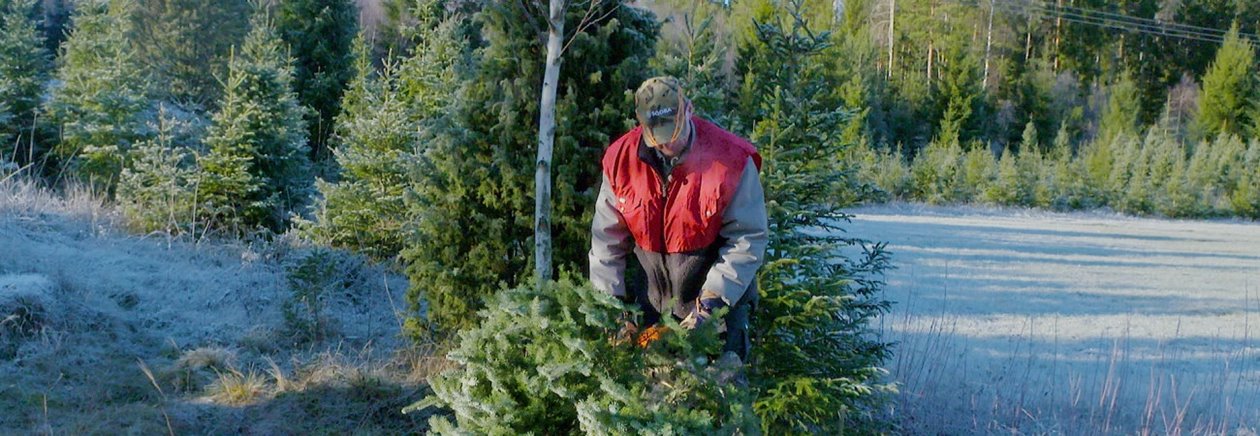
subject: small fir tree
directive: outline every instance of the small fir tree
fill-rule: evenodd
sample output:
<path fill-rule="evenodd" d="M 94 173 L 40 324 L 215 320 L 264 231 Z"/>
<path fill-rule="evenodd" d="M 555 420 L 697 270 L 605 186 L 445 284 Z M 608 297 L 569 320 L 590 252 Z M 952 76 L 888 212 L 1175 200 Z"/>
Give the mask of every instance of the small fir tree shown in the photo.
<path fill-rule="evenodd" d="M 661 74 L 677 77 L 685 86 L 698 114 L 702 114 L 720 125 L 724 125 L 730 79 L 726 64 L 730 44 L 729 36 L 719 31 L 720 5 L 704 2 L 691 2 L 690 7 L 667 19 L 662 30 L 664 34 L 649 65 Z"/>
<path fill-rule="evenodd" d="M 1243 162 L 1237 187 L 1230 196 L 1232 209 L 1235 214 L 1260 220 L 1260 140 L 1253 139 L 1250 143 Z"/>
<path fill-rule="evenodd" d="M 128 37 L 134 5 L 131 0 L 87 0 L 77 4 L 70 34 L 64 45 L 56 76 L 59 86 L 54 88 L 47 107 L 53 122 L 61 130 L 61 141 L 54 150 L 73 174 L 111 192 L 125 163 L 131 147 L 148 136 L 147 121 L 151 115 L 150 104 L 146 97 L 149 85 L 144 79 L 144 70 Z"/>
<path fill-rule="evenodd" d="M 1003 151 L 997 167 L 997 174 L 994 183 L 984 192 L 984 199 L 989 202 L 1001 205 L 1015 205 L 1023 203 L 1022 196 L 1019 186 L 1019 175 L 1014 154 L 1010 149 Z"/>
<path fill-rule="evenodd" d="M 339 167 L 334 182 L 318 180 L 316 186 L 321 195 L 316 208 L 316 220 L 305 227 L 310 237 L 332 246 L 353 249 L 377 259 L 385 259 L 396 255 L 402 248 L 404 213 L 403 197 L 406 189 L 405 160 L 402 156 L 416 146 L 416 128 L 404 102 L 399 99 L 396 63 L 387 60 L 382 71 L 378 74 L 372 64 L 370 50 L 363 34 L 356 41 L 356 77 L 351 81 L 342 101 L 342 112 L 336 117 L 336 130 L 332 141 L 340 145 L 332 151 Z"/>
<path fill-rule="evenodd" d="M 1107 138 L 1100 138 L 1087 144 L 1079 154 L 1078 158 L 1084 167 L 1083 176 L 1086 184 L 1089 188 L 1094 201 L 1100 204 L 1105 204 L 1111 202 L 1113 193 L 1110 188 L 1110 179 L 1115 163 L 1114 144 L 1118 142 L 1124 142 L 1129 135 L 1121 133 Z"/>
<path fill-rule="evenodd" d="M 132 149 L 128 165 L 122 170 L 117 193 L 119 205 L 132 230 L 141 233 L 159 231 L 171 235 L 195 232 L 197 228 L 196 205 L 198 170 L 194 159 L 203 129 L 193 117 L 174 113 L 164 106 L 160 106 L 158 116 L 151 129 L 156 133 L 154 137 L 140 142 Z"/>
<path fill-rule="evenodd" d="M 204 174 L 199 192 L 205 215 L 213 224 L 233 232 L 251 231 L 259 225 L 278 232 L 285 227 L 288 218 L 305 204 L 310 192 L 310 164 L 304 152 L 307 138 L 302 118 L 306 111 L 298 102 L 292 87 L 292 63 L 264 10 L 259 9 L 251 21 L 252 28 L 239 53 L 232 56 L 223 100 L 214 116 L 205 142 L 209 152 L 200 159 Z"/>
<path fill-rule="evenodd" d="M 36 5 L 35 0 L 10 0 L 0 3 L 0 28 L 4 29 L 0 34 L 0 159 L 22 164 L 32 162 L 35 157 L 35 150 L 31 149 L 40 100 L 46 78 L 49 59 L 38 30 L 38 22 L 34 17 Z"/>
<path fill-rule="evenodd" d="M 1022 206 L 1045 207 L 1051 203 L 1051 195 L 1052 191 L 1048 183 L 1042 183 L 1048 178 L 1044 176 L 1045 158 L 1042 152 L 1035 147 L 1023 149 L 1016 155 L 1016 165 L 1018 176 L 1017 187 Z"/>
<path fill-rule="evenodd" d="M 981 144 L 975 144 L 964 154 L 959 189 L 964 191 L 960 196 L 959 201 L 971 201 L 979 198 L 982 193 L 986 191 L 996 176 L 997 170 L 997 163 L 989 149 Z"/>
<path fill-rule="evenodd" d="M 951 140 L 933 141 L 923 149 L 911 164 L 912 192 L 916 197 L 926 202 L 936 204 L 952 202 L 958 200 L 960 187 L 956 184 L 961 177 L 962 171 L 961 163 L 963 156 L 963 152 L 957 141 Z"/>
<path fill-rule="evenodd" d="M 358 10 L 353 0 L 279 0 L 275 26 L 294 59 L 294 86 L 302 106 L 314 109 L 306 113 L 311 160 L 320 161 L 330 156 L 328 140 L 333 131 L 333 121 L 339 112 L 342 93 L 354 74 L 353 42 L 358 32 Z"/>

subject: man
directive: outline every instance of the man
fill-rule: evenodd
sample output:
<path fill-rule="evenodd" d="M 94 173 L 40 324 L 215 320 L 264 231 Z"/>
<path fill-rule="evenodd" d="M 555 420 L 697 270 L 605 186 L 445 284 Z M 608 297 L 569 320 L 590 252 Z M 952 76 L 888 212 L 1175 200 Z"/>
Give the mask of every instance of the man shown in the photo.
<path fill-rule="evenodd" d="M 750 143 L 691 113 L 693 109 L 676 78 L 659 77 L 646 80 L 635 93 L 636 115 L 640 125 L 612 143 L 602 159 L 603 181 L 594 209 L 590 270 L 592 285 L 628 302 L 637 302 L 645 312 L 644 325 L 656 324 L 663 313 L 676 317 L 688 329 L 708 321 L 715 309 L 730 307 L 725 318 L 725 352 L 732 352 L 745 361 L 749 353 L 748 322 L 758 297 L 755 280 L 769 238 L 764 197 L 758 173 L 761 158 Z M 626 289 L 626 257 L 632 250 L 646 273 L 646 289 Z"/>

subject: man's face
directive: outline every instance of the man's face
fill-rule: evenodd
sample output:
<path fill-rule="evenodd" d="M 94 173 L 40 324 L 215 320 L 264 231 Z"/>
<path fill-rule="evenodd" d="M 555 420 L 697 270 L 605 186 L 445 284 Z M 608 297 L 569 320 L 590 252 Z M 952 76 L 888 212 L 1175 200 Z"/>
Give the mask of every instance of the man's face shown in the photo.
<path fill-rule="evenodd" d="M 676 122 L 676 135 L 673 135 L 673 140 L 669 137 L 657 137 L 653 135 L 652 129 L 644 129 L 644 135 L 648 137 L 646 142 L 648 146 L 656 149 L 666 156 L 672 157 L 681 153 L 685 148 L 689 139 L 691 126 L 690 127 L 691 107 L 689 101 L 683 110 L 679 115 Z"/>

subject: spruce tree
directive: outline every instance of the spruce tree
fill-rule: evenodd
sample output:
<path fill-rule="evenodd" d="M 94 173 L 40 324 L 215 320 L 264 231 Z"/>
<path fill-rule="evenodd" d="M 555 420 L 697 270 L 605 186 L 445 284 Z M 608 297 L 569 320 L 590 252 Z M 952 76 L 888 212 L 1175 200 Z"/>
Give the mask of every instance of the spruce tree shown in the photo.
<path fill-rule="evenodd" d="M 307 139 L 302 118 L 307 111 L 300 105 L 292 88 L 293 74 L 292 61 L 275 31 L 265 10 L 259 9 L 251 21 L 252 28 L 239 52 L 231 57 L 223 100 L 214 116 L 205 141 L 208 151 L 199 162 L 203 172 L 199 193 L 204 215 L 215 226 L 234 232 L 246 232 L 260 226 L 276 231 L 284 230 L 288 218 L 305 204 L 310 192 L 310 163 L 304 151 Z"/>
<path fill-rule="evenodd" d="M 135 4 L 129 0 L 88 0 L 77 4 L 70 34 L 64 45 L 56 76 L 60 86 L 54 88 L 46 109 L 61 133 L 61 141 L 54 150 L 73 174 L 100 187 L 112 190 L 132 145 L 148 136 L 147 121 L 153 114 L 147 96 L 149 85 L 144 78 L 144 70 L 128 37 L 131 29 L 130 19 Z"/>
<path fill-rule="evenodd" d="M 692 2 L 687 6 L 682 6 L 678 14 L 667 19 L 662 30 L 664 36 L 658 44 L 655 55 L 650 62 L 651 67 L 660 74 L 676 77 L 686 86 L 688 97 L 695 106 L 696 112 L 720 124 L 724 124 L 730 78 L 726 66 L 726 56 L 730 49 L 729 36 L 719 31 L 721 12 L 720 5 L 703 2 Z"/>
<path fill-rule="evenodd" d="M 1101 118 L 1098 137 L 1102 141 L 1111 141 L 1118 135 L 1123 134 L 1134 135 L 1139 127 L 1139 118 L 1141 111 L 1140 91 L 1132 78 L 1130 73 L 1126 71 L 1119 76 L 1108 88 L 1109 93 L 1105 109 Z"/>
<path fill-rule="evenodd" d="M 195 123 L 196 118 L 185 114 L 176 113 L 164 106 L 160 106 L 156 122 L 150 127 L 155 133 L 154 137 L 140 142 L 133 147 L 128 164 L 122 171 L 117 192 L 118 203 L 132 230 L 141 233 L 159 231 L 172 235 L 197 231 L 196 203 L 198 173 L 194 156 L 197 151 L 203 129 Z"/>
<path fill-rule="evenodd" d="M 1253 102 L 1260 97 L 1260 91 L 1255 74 L 1256 65 L 1254 48 L 1250 41 L 1240 37 L 1237 23 L 1230 30 L 1217 53 L 1214 61 L 1203 77 L 1203 86 L 1197 119 L 1198 130 L 1203 137 L 1212 138 L 1222 133 L 1227 134 L 1240 135 L 1244 133 Z"/>
<path fill-rule="evenodd" d="M 985 201 L 1000 205 L 1016 205 L 1022 203 L 1022 194 L 1020 190 L 1019 171 L 1016 165 L 1015 154 L 1007 148 L 1002 154 L 997 166 L 997 173 L 994 182 L 984 193 L 983 197 Z"/>
<path fill-rule="evenodd" d="M 372 64 L 370 48 L 361 34 L 355 43 L 356 59 L 356 76 L 350 83 L 341 103 L 342 111 L 336 118 L 336 130 L 332 141 L 340 145 L 332 151 L 338 164 L 337 178 L 332 182 L 319 180 L 316 185 L 321 197 L 316 209 L 316 221 L 307 227 L 309 234 L 319 241 L 333 246 L 353 249 L 379 259 L 392 257 L 400 251 L 403 237 L 402 224 L 405 220 L 403 198 L 406 188 L 405 162 L 403 155 L 416 146 L 416 129 L 407 107 L 399 98 L 397 64 L 387 60 L 379 76 Z"/>
<path fill-rule="evenodd" d="M 543 47 L 537 29 L 545 29 L 545 9 L 534 3 L 494 2 L 483 5 L 474 20 L 481 30 L 472 67 L 448 100 L 453 104 L 440 110 L 441 115 L 423 125 L 420 154 L 411 174 L 416 181 L 415 196 L 410 200 L 409 213 L 414 231 L 403 254 L 411 281 L 409 299 L 416 304 L 424 297 L 433 326 L 446 330 L 469 326 L 483 298 L 499 290 L 501 283 L 518 284 L 532 272 L 535 159 L 537 143 L 538 96 L 542 85 Z M 588 260 L 591 212 L 601 179 L 599 160 L 606 145 L 633 125 L 631 92 L 648 76 L 647 62 L 658 27 L 648 12 L 613 1 L 596 4 L 592 21 L 575 36 L 565 53 L 557 99 L 552 230 L 555 270 L 581 271 Z M 566 27 L 576 30 L 587 8 L 569 8 Z"/>
<path fill-rule="evenodd" d="M 981 96 L 979 64 L 974 56 L 961 44 L 951 44 L 947 53 L 948 61 L 941 66 L 941 79 L 934 84 L 934 89 L 941 111 L 940 128 L 937 135 L 938 140 L 945 141 L 966 142 L 975 134 L 974 119 L 978 117 L 978 105 L 982 101 Z"/>
<path fill-rule="evenodd" d="M 354 74 L 354 57 L 352 45 L 358 31 L 358 10 L 353 0 L 279 0 L 275 25 L 294 59 L 294 85 L 301 105 L 313 109 L 306 117 L 309 129 L 310 149 L 309 158 L 320 161 L 330 156 L 328 140 L 333 130 L 333 120 L 340 110 L 339 103 L 345 87 Z"/>
<path fill-rule="evenodd" d="M 824 56 L 830 35 L 809 31 L 798 0 L 782 5 L 763 1 L 756 25 L 756 39 L 741 49 L 742 95 L 758 97 L 760 103 L 742 105 L 736 126 L 757 146 L 764 159 L 762 170 L 770 229 L 770 241 L 758 279 L 761 298 L 753 323 L 750 385 L 755 395 L 754 407 L 767 434 L 806 433 L 838 434 L 869 418 L 882 390 L 880 365 L 889 353 L 888 344 L 878 341 L 868 329 L 872 319 L 888 310 L 888 303 L 880 299 L 881 273 L 889 260 L 881 245 L 846 236 L 841 226 L 848 216 L 842 210 L 872 193 L 870 187 L 854 178 L 855 164 L 838 159 L 851 144 L 837 140 L 847 117 L 829 97 L 841 79 L 831 75 L 835 60 Z M 862 248 L 862 254 L 850 259 L 837 252 L 846 246 Z"/>
<path fill-rule="evenodd" d="M 31 149 L 38 109 L 46 76 L 49 59 L 38 31 L 34 0 L 10 0 L 0 2 L 0 28 L 4 29 L 0 34 L 0 159 L 23 164 L 34 160 L 35 151 Z"/>
<path fill-rule="evenodd" d="M 1260 220 L 1260 140 L 1253 139 L 1250 143 L 1245 156 L 1242 162 L 1239 180 L 1236 188 L 1230 196 L 1230 203 L 1235 214 Z"/>

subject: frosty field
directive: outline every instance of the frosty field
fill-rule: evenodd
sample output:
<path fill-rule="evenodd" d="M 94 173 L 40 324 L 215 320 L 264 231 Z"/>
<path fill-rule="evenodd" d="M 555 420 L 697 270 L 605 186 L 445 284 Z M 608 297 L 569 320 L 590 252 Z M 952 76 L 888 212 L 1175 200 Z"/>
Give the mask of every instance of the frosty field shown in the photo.
<path fill-rule="evenodd" d="M 898 343 L 888 367 L 900 388 L 894 412 L 903 431 L 916 434 L 1018 433 L 1023 434 L 1254 434 L 1260 426 L 1260 351 L 1256 339 L 1260 325 L 1260 224 L 1235 221 L 1178 221 L 1130 218 L 1100 213 L 1070 214 L 963 207 L 935 207 L 895 204 L 858 209 L 848 231 L 856 236 L 888 242 L 898 269 L 888 273 L 887 299 L 896 303 L 879 327 L 886 340 Z"/>

